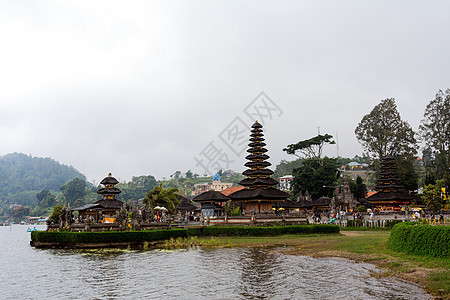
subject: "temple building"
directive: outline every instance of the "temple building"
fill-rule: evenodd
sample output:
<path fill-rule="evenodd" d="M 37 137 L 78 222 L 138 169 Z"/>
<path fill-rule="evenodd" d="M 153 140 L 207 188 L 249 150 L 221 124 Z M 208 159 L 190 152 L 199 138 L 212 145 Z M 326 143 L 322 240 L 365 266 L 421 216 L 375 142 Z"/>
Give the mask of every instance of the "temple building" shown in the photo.
<path fill-rule="evenodd" d="M 392 211 L 401 210 L 402 207 L 409 204 L 416 199 L 414 195 L 410 194 L 400 182 L 400 180 L 395 161 L 395 157 L 387 155 L 381 158 L 381 168 L 376 189 L 379 191 L 366 199 L 380 210 L 388 210 Z"/>
<path fill-rule="evenodd" d="M 230 198 L 224 195 L 220 192 L 212 190 L 207 191 L 202 193 L 203 194 L 198 195 L 192 199 L 193 201 L 201 204 L 201 212 L 204 217 L 211 216 L 209 217 L 217 216 L 223 216 L 225 212 L 225 206 L 226 202 L 230 201 Z"/>
<path fill-rule="evenodd" d="M 72 211 L 79 211 L 79 220 L 89 219 L 98 223 L 100 222 L 113 223 L 116 221 L 116 213 L 122 208 L 124 204 L 122 201 L 115 199 L 115 196 L 121 193 L 119 189 L 114 186 L 119 183 L 117 179 L 113 177 L 111 173 L 109 173 L 108 176 L 101 181 L 100 184 L 104 185 L 104 188 L 100 188 L 97 192 L 98 194 L 102 195 L 102 199 L 94 203 L 85 205 L 72 209 Z"/>
<path fill-rule="evenodd" d="M 264 153 L 268 151 L 263 147 L 267 145 L 264 142 L 262 126 L 257 120 L 252 126 L 250 137 L 249 149 L 246 151 L 250 153 L 245 159 L 250 160 L 244 165 L 249 168 L 242 173 L 242 174 L 248 177 L 238 183 L 246 188 L 237 191 L 229 195 L 234 205 L 239 206 L 241 210 L 245 215 L 254 214 L 268 214 L 273 212 L 273 208 L 277 209 L 277 203 L 283 202 L 289 197 L 288 193 L 279 190 L 273 187 L 279 182 L 270 177 L 274 172 L 267 168 L 272 164 L 266 161 L 270 157 Z"/>

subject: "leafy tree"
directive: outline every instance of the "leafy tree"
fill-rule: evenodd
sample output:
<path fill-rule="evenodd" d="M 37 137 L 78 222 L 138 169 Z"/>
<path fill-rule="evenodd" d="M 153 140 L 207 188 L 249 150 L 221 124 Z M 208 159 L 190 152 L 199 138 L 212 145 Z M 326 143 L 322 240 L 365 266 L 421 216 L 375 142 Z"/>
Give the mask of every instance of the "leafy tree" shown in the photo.
<path fill-rule="evenodd" d="M 288 175 L 292 175 L 294 169 L 298 168 L 302 165 L 303 159 L 299 158 L 293 161 L 281 160 L 280 162 L 275 168 L 273 177 L 278 179 L 283 176 Z"/>
<path fill-rule="evenodd" d="M 444 181 L 442 178 L 441 180 L 437 180 L 435 185 L 431 184 L 427 185 L 423 188 L 423 191 L 422 198 L 428 208 L 434 211 L 441 209 L 445 202 L 442 196 L 442 189 L 444 186 Z"/>
<path fill-rule="evenodd" d="M 432 166 L 430 163 L 428 170 L 432 169 L 433 175 L 437 178 L 443 178 L 448 187 L 450 184 L 450 89 L 447 89 L 445 93 L 441 90 L 437 92 L 435 99 L 431 100 L 427 106 L 424 113 L 424 118 L 419 128 L 420 134 L 422 138 L 434 157 L 434 162 Z M 431 153 L 429 153 L 430 159 L 431 157 Z"/>
<path fill-rule="evenodd" d="M 117 199 L 122 200 L 126 202 L 130 202 L 138 200 L 144 198 L 147 193 L 151 190 L 157 185 L 157 182 L 153 175 L 142 175 L 144 176 L 132 177 L 131 181 L 127 183 L 120 183 L 117 187 L 123 192 L 118 195 Z"/>
<path fill-rule="evenodd" d="M 186 173 L 186 178 L 190 179 L 193 178 L 193 172 L 190 170 L 189 169 Z"/>
<path fill-rule="evenodd" d="M 302 166 L 294 170 L 292 184 L 292 188 L 294 196 L 298 195 L 301 191 L 304 195 L 308 190 L 314 200 L 323 196 L 332 197 L 334 190 L 332 187 L 334 187 L 339 177 L 338 165 L 336 159 L 326 157 L 320 160 L 316 159 L 304 159 Z"/>
<path fill-rule="evenodd" d="M 154 187 L 152 191 L 148 192 L 143 201 L 144 204 L 149 205 L 152 209 L 158 206 L 162 206 L 168 209 L 169 212 L 172 213 L 174 212 L 176 208 L 180 203 L 178 200 L 178 193 L 177 195 L 178 189 L 176 188 L 164 188 L 162 182 L 160 184 Z"/>
<path fill-rule="evenodd" d="M 356 137 L 366 151 L 366 155 L 373 158 L 375 167 L 379 172 L 379 162 L 382 157 L 388 155 L 396 156 L 397 167 L 400 174 L 401 182 L 408 190 L 416 190 L 418 177 L 417 173 L 414 167 L 415 156 L 417 153 L 417 142 L 415 138 L 415 134 L 411 127 L 407 122 L 402 120 L 396 106 L 394 98 L 390 98 L 381 101 L 369 114 L 365 115 L 355 130 Z"/>
<path fill-rule="evenodd" d="M 362 145 L 368 156 L 378 159 L 386 155 L 391 155 L 395 156 L 402 155 L 415 155 L 417 152 L 417 142 L 415 138 L 415 134 L 411 127 L 407 122 L 402 120 L 396 106 L 394 98 L 382 100 L 369 114 L 365 115 L 355 130 L 356 137 Z"/>
<path fill-rule="evenodd" d="M 355 198 L 358 199 L 365 198 L 365 197 L 367 193 L 367 188 L 363 181 L 363 179 L 359 176 L 358 175 L 356 181 L 350 180 L 349 181 L 350 189 Z"/>
<path fill-rule="evenodd" d="M 54 207 L 56 203 L 56 197 L 48 190 L 42 190 L 42 191 L 35 195 L 38 200 L 38 206 L 43 207 L 41 208 Z"/>
<path fill-rule="evenodd" d="M 289 145 L 282 150 L 290 154 L 300 157 L 298 154 L 296 154 L 297 151 L 304 155 L 306 158 L 315 159 L 320 159 L 321 157 L 322 151 L 325 144 L 336 144 L 332 139 L 334 137 L 328 134 L 323 135 L 318 135 L 314 137 L 307 140 L 299 141 L 298 143 Z"/>
<path fill-rule="evenodd" d="M 68 182 L 60 188 L 61 191 L 67 203 L 73 206 L 75 201 L 78 199 L 84 199 L 84 198 L 86 194 L 86 181 L 80 178 L 76 178 Z"/>
<path fill-rule="evenodd" d="M 57 206 L 55 206 L 52 213 L 49 218 L 50 223 L 53 224 L 57 224 L 59 220 L 59 217 L 61 213 L 63 207 L 59 205 Z"/>

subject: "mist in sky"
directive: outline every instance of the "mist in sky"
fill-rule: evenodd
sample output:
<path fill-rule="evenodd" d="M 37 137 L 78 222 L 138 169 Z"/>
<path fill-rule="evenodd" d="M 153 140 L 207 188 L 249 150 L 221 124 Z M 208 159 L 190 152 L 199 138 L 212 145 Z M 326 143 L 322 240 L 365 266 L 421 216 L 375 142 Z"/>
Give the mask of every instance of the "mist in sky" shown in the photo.
<path fill-rule="evenodd" d="M 325 155 L 352 157 L 363 153 L 353 131 L 362 117 L 383 99 L 395 98 L 401 116 L 417 131 L 426 106 L 439 89 L 450 88 L 449 1 L 109 1 L 1 1 L 0 9 L 0 155 L 17 152 L 52 158 L 64 164 L 71 165 L 87 176 L 88 180 L 98 182 L 110 172 L 121 181 L 140 175 L 153 175 L 159 179 L 169 176 L 178 170 L 184 172 L 190 169 L 196 173 L 215 172 L 221 167 L 243 172 L 250 125 L 256 120 L 263 123 L 268 152 L 273 167 L 283 159 L 295 159 L 282 151 L 286 145 L 315 136 L 318 132 L 331 134 L 338 139 L 338 146 L 328 146 Z"/>

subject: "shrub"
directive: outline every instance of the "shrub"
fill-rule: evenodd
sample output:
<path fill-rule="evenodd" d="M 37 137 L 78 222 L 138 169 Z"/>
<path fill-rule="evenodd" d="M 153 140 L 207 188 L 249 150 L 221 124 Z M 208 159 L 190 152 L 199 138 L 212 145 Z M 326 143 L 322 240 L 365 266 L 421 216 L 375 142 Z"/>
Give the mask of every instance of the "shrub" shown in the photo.
<path fill-rule="evenodd" d="M 161 230 L 137 231 L 116 231 L 94 232 L 63 232 L 35 231 L 31 233 L 31 237 L 32 241 L 41 242 L 47 242 L 67 244 L 88 243 L 114 243 L 118 242 L 131 243 L 139 243 L 157 241 L 196 236 L 273 236 L 285 234 L 333 233 L 339 233 L 339 226 L 335 225 L 293 225 L 291 226 L 255 227 L 245 226 L 212 226 L 201 228 L 175 229 Z"/>
<path fill-rule="evenodd" d="M 393 228 L 387 245 L 389 249 L 400 252 L 404 252 L 417 255 L 437 257 L 448 257 L 450 253 L 450 227 L 446 226 L 436 226 L 424 225 L 408 222 L 395 225 Z"/>

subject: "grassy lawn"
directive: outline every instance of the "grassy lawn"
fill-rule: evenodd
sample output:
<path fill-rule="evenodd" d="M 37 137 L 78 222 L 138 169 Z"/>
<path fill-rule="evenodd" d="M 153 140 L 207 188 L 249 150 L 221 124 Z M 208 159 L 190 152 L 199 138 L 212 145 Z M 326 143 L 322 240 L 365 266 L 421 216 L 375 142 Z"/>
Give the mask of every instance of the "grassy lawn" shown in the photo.
<path fill-rule="evenodd" d="M 295 255 L 306 255 L 314 257 L 339 257 L 351 259 L 360 262 L 368 262 L 374 264 L 384 272 L 373 274 L 373 276 L 394 276 L 414 282 L 421 285 L 429 292 L 444 299 L 450 299 L 450 259 L 424 257 L 395 252 L 387 249 L 386 245 L 391 231 L 344 231 L 339 234 L 288 235 L 273 237 L 214 237 L 214 244 L 239 247 L 251 247 L 258 246 L 262 247 L 287 246 L 279 251 L 286 254 Z M 201 237 L 198 244 L 202 244 Z M 205 238 L 205 245 L 208 245 Z"/>

